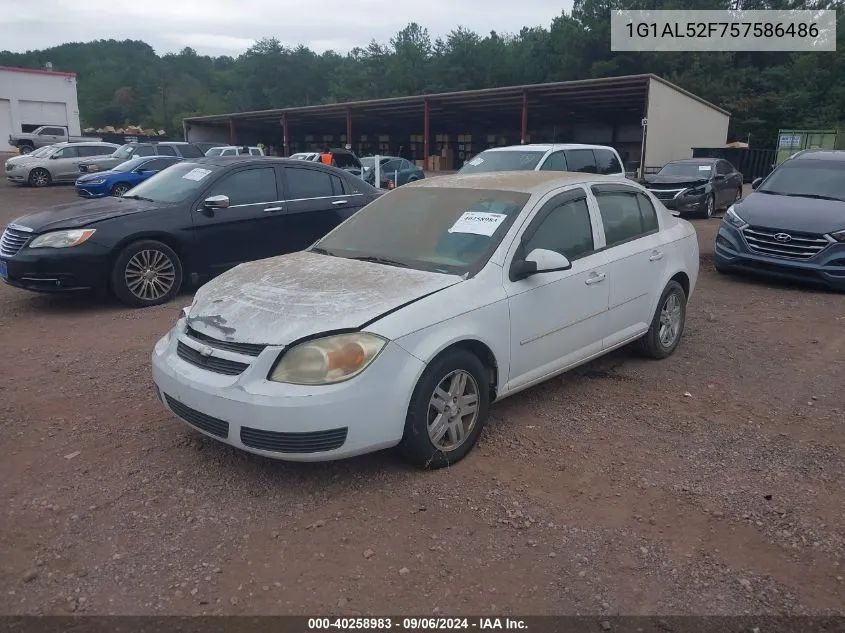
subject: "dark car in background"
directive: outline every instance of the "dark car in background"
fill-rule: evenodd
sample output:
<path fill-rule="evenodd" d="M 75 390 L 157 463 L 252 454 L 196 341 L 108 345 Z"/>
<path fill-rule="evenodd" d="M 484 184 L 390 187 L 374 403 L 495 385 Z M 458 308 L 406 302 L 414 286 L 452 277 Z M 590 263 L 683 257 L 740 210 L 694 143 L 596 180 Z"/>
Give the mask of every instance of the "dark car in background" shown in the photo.
<path fill-rule="evenodd" d="M 167 303 L 187 280 L 196 283 L 245 262 L 302 250 L 383 193 L 344 170 L 324 165 L 286 159 L 244 156 L 207 158 L 180 162 L 155 175 L 122 196 L 62 204 L 13 220 L 0 238 L 0 277 L 13 286 L 34 291 L 108 290 L 128 305 L 140 307 Z"/>
<path fill-rule="evenodd" d="M 805 150 L 786 160 L 764 179 L 758 178 L 752 184 L 753 193 L 729 208 L 719 229 L 715 245 L 714 261 L 717 272 L 746 272 L 792 280 L 819 283 L 834 289 L 845 290 L 845 151 L 825 150 Z"/>
<path fill-rule="evenodd" d="M 642 184 L 669 209 L 677 212 L 682 215 L 696 215 L 703 218 L 710 218 L 718 210 L 725 209 L 742 197 L 743 177 L 730 162 L 722 159 L 704 158 L 695 158 L 668 162 L 658 173 L 646 177 Z"/>
<path fill-rule="evenodd" d="M 188 159 L 202 158 L 204 154 L 202 150 L 194 144 L 182 142 L 143 142 L 141 143 L 127 143 L 120 147 L 113 154 L 97 159 L 84 162 L 79 165 L 79 173 L 86 173 L 107 171 L 132 158 L 159 156 L 173 156 Z"/>
<path fill-rule="evenodd" d="M 135 158 L 122 163 L 111 170 L 81 175 L 76 181 L 75 186 L 77 194 L 85 198 L 95 198 L 107 196 L 122 196 L 134 187 L 166 168 L 184 159 L 180 157 L 163 156 Z"/>
<path fill-rule="evenodd" d="M 374 175 L 364 168 L 361 161 L 354 152 L 341 148 L 330 148 L 329 151 L 332 156 L 335 166 L 348 172 L 364 180 L 370 184 L 374 184 Z M 322 152 L 300 152 L 292 155 L 291 158 L 295 160 L 302 160 L 310 162 L 321 162 Z"/>
<path fill-rule="evenodd" d="M 424 170 L 406 159 L 398 157 L 384 156 L 379 156 L 380 174 L 380 182 L 379 187 L 386 189 L 391 181 L 396 187 L 425 178 Z M 375 179 L 375 156 L 361 158 L 361 162 L 368 174 L 372 173 L 372 178 L 369 182 L 373 183 Z"/>

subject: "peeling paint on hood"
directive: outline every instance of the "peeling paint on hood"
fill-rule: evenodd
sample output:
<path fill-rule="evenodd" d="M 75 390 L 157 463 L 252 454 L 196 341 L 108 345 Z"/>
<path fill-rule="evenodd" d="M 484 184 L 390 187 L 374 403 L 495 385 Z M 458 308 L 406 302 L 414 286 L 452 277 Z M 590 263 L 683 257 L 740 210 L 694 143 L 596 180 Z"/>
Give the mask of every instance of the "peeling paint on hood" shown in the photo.
<path fill-rule="evenodd" d="M 462 276 L 422 271 L 307 252 L 299 252 L 240 265 L 202 286 L 197 293 L 188 318 L 189 325 L 196 330 L 211 337 L 233 342 L 278 345 L 285 345 L 304 337 L 334 330 L 358 328 L 392 310 L 417 299 L 462 281 Z"/>

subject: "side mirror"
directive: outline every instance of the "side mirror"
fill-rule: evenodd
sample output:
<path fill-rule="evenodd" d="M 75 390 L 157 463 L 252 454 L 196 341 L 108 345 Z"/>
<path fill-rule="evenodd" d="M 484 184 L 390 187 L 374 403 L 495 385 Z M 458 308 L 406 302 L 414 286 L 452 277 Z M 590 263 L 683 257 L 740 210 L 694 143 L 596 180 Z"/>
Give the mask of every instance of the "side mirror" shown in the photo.
<path fill-rule="evenodd" d="M 572 265 L 568 258 L 561 254 L 554 251 L 543 249 L 535 249 L 523 260 L 514 261 L 512 268 L 512 273 L 515 279 L 523 279 L 538 273 L 562 271 L 570 269 Z"/>
<path fill-rule="evenodd" d="M 210 210 L 219 209 L 223 209 L 229 207 L 230 201 L 228 196 L 222 195 L 218 195 L 214 196 L 211 196 L 205 199 L 203 203 L 203 207 Z"/>
<path fill-rule="evenodd" d="M 717 181 L 721 181 L 726 179 L 725 175 L 721 174 L 718 174 L 714 175 L 714 180 Z"/>
<path fill-rule="evenodd" d="M 757 190 L 760 185 L 763 181 L 763 177 L 759 177 L 752 181 L 751 186 L 752 190 Z"/>

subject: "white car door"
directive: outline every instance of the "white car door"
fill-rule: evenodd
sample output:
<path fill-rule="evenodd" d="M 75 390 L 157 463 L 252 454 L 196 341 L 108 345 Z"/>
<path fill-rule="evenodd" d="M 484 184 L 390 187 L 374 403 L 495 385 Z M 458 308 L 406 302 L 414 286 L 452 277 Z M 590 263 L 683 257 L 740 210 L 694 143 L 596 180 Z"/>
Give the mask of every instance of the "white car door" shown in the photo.
<path fill-rule="evenodd" d="M 606 321 L 609 296 L 607 280 L 607 254 L 600 249 L 603 244 L 598 218 L 590 210 L 585 189 L 578 187 L 556 195 L 542 205 L 523 233 L 510 248 L 503 273 L 503 279 L 509 303 L 511 327 L 511 360 L 508 378 L 508 390 L 525 386 L 564 369 L 600 352 L 606 331 Z M 513 261 L 522 259 L 536 248 L 553 250 L 566 256 L 572 262 L 569 270 L 535 274 L 525 279 L 515 280 L 511 273 Z"/>
<path fill-rule="evenodd" d="M 653 204 L 645 194 L 630 185 L 604 183 L 591 186 L 591 192 L 599 209 L 606 247 L 609 294 L 608 335 L 605 341 L 605 348 L 614 347 L 646 331 L 652 318 L 652 307 L 663 282 L 666 259 L 659 227 L 658 217 Z"/>

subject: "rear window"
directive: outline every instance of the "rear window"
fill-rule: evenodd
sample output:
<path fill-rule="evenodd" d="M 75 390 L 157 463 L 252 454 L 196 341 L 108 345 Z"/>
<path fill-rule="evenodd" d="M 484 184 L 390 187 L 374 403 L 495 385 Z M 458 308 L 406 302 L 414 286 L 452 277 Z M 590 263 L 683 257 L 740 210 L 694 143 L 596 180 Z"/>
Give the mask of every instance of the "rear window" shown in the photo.
<path fill-rule="evenodd" d="M 567 164 L 569 172 L 597 173 L 596 157 L 595 157 L 592 149 L 573 149 L 565 151 Z"/>
<path fill-rule="evenodd" d="M 622 166 L 617 157 L 615 152 L 609 149 L 598 148 L 594 148 L 593 153 L 596 161 L 597 171 L 600 174 L 610 175 L 623 173 Z"/>
<path fill-rule="evenodd" d="M 178 152 L 182 157 L 187 158 L 198 158 L 204 155 L 201 150 L 193 145 L 188 144 L 184 145 L 180 145 L 176 146 Z"/>
<path fill-rule="evenodd" d="M 534 170 L 544 155 L 545 151 L 527 150 L 486 150 L 465 163 L 458 173 L 474 173 L 500 171 Z"/>

